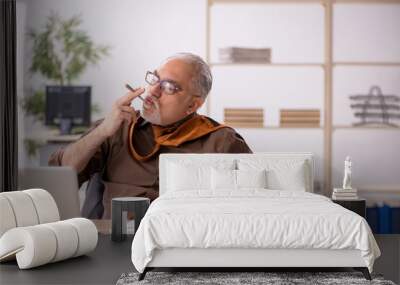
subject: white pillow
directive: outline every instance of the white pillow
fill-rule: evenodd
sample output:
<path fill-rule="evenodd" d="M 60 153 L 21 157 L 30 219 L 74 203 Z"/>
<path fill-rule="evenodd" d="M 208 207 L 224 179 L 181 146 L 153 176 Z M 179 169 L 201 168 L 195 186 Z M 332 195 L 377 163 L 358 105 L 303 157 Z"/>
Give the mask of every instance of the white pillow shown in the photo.
<path fill-rule="evenodd" d="M 267 188 L 267 172 L 264 168 L 260 170 L 236 170 L 236 176 L 237 186 L 239 188 Z"/>
<path fill-rule="evenodd" d="M 209 174 L 210 168 L 208 167 L 187 166 L 180 164 L 170 163 L 168 170 L 169 175 L 168 176 L 167 184 L 168 191 L 183 191 L 193 189 L 205 189 L 210 188 L 210 183 Z"/>
<path fill-rule="evenodd" d="M 288 159 L 264 159 L 261 158 L 257 159 L 242 159 L 238 160 L 238 170 L 259 170 L 266 169 L 266 181 L 267 183 L 266 188 L 274 190 L 280 190 L 303 191 L 308 188 L 308 182 L 306 178 L 306 173 L 307 169 L 306 164 L 304 160 Z"/>
<path fill-rule="evenodd" d="M 231 170 L 235 169 L 236 161 L 234 160 L 223 160 L 213 161 L 212 163 L 205 161 L 198 161 L 186 159 L 186 160 L 170 162 L 166 165 L 168 174 L 166 186 L 168 191 L 202 190 L 211 190 L 211 168 Z"/>
<path fill-rule="evenodd" d="M 218 169 L 212 168 L 211 173 L 211 179 L 212 183 L 211 188 L 214 190 L 237 190 L 243 188 L 266 188 L 266 173 L 265 169 L 251 171 L 243 170 L 234 170 Z"/>
<path fill-rule="evenodd" d="M 218 169 L 212 168 L 211 171 L 211 188 L 214 190 L 222 189 L 231 190 L 235 190 L 237 185 L 236 180 L 236 170 L 222 169 Z"/>
<path fill-rule="evenodd" d="M 272 170 L 268 172 L 268 188 L 272 189 L 281 190 L 305 191 L 306 187 L 306 183 L 304 169 L 304 165 L 299 165 L 294 168 L 290 168 L 284 171 L 276 170 Z"/>

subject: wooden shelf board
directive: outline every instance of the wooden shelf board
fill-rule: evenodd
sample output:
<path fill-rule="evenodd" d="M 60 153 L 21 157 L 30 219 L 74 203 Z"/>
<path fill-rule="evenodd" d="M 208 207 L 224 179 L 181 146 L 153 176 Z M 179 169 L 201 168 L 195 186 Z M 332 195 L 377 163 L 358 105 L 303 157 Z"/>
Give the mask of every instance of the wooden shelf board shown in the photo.
<path fill-rule="evenodd" d="M 287 66 L 292 67 L 324 67 L 324 63 L 241 63 L 243 62 L 237 63 L 231 63 L 217 62 L 216 62 L 208 64 L 211 66 L 242 66 L 246 65 L 251 66 L 253 65 L 258 66 L 262 66 L 281 67 Z"/>
<path fill-rule="evenodd" d="M 71 143 L 77 141 L 82 135 L 83 134 L 79 134 L 73 135 L 75 134 L 65 135 L 60 135 L 57 130 L 57 132 L 49 131 L 45 131 L 35 135 L 27 136 L 26 139 L 28 139 L 40 141 L 47 143 Z"/>
<path fill-rule="evenodd" d="M 333 65 L 336 66 L 389 66 L 400 67 L 400 62 L 334 62 Z"/>
<path fill-rule="evenodd" d="M 400 130 L 400 127 L 380 126 L 356 126 L 342 125 L 333 126 L 333 130 L 340 129 L 347 129 L 364 130 L 362 129 L 369 130 L 375 130 L 373 129 L 382 130 Z M 290 127 L 274 126 L 254 127 L 240 127 L 230 126 L 234 128 L 245 129 L 324 129 L 324 126 L 314 127 Z"/>
<path fill-rule="evenodd" d="M 210 5 L 214 4 L 218 4 L 218 3 L 222 4 L 228 3 L 233 4 L 237 3 L 241 4 L 256 3 L 262 3 L 269 4 L 267 3 L 277 4 L 281 4 L 279 3 L 285 4 L 289 3 L 298 4 L 322 4 L 326 2 L 326 0 L 209 0 Z"/>
<path fill-rule="evenodd" d="M 400 130 L 400 127 L 382 126 L 377 126 L 373 125 L 369 126 L 360 126 L 342 125 L 336 125 L 338 126 L 333 126 L 333 129 L 365 129 L 369 130 L 373 129 L 384 130 Z"/>
<path fill-rule="evenodd" d="M 272 130 L 276 130 L 281 129 L 279 130 L 286 129 L 323 129 L 323 127 L 288 127 L 273 126 L 255 127 L 237 127 L 231 126 L 232 128 L 241 129 L 255 129 Z"/>
<path fill-rule="evenodd" d="M 332 0 L 332 3 L 335 4 L 400 4 L 400 0 Z"/>
<path fill-rule="evenodd" d="M 400 0 L 209 0 L 210 5 L 217 4 L 248 4 L 254 3 L 275 4 L 325 4 L 330 1 L 334 4 L 400 4 Z"/>

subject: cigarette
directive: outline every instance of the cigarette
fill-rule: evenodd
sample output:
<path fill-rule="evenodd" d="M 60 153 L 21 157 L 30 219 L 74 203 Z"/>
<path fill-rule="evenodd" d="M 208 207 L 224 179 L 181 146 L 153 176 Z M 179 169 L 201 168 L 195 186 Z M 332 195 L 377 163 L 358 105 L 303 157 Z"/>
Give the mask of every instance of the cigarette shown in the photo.
<path fill-rule="evenodd" d="M 135 92 L 137 89 L 136 90 L 132 88 L 129 84 L 125 84 L 125 87 L 132 92 Z M 143 101 L 145 100 L 139 95 L 138 98 L 139 98 Z"/>

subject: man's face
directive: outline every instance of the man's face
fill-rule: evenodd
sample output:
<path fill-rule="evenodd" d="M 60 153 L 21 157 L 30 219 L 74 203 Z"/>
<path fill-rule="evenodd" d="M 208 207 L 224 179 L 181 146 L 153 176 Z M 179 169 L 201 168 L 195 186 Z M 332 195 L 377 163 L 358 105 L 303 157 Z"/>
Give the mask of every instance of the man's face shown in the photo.
<path fill-rule="evenodd" d="M 198 109 L 203 104 L 203 99 L 194 94 L 190 84 L 193 74 L 192 67 L 187 63 L 179 59 L 172 59 L 153 72 L 161 80 L 153 85 L 149 85 L 144 103 L 143 104 L 143 112 L 142 116 L 147 120 L 154 124 L 163 126 L 175 123 Z M 171 95 L 160 87 L 160 81 L 166 81 L 177 87 L 176 92 Z"/>

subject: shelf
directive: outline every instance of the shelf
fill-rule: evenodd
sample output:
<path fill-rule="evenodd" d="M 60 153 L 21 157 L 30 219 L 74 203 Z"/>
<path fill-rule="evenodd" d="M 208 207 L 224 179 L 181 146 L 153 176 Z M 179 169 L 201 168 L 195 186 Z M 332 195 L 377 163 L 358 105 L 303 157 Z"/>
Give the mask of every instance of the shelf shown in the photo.
<path fill-rule="evenodd" d="M 60 135 L 58 130 L 44 130 L 40 132 L 39 132 L 26 137 L 26 139 L 28 139 L 45 142 L 46 143 L 54 143 L 58 144 L 71 143 L 77 141 L 82 135 L 83 134 L 78 134 Z"/>
<path fill-rule="evenodd" d="M 400 127 L 388 126 L 380 126 L 376 125 L 364 126 L 360 126 L 342 125 L 336 125 L 338 126 L 333 126 L 334 131 L 335 130 L 338 129 L 356 129 L 360 130 L 364 129 L 369 130 L 373 129 L 382 130 L 400 130 Z"/>
<path fill-rule="evenodd" d="M 332 3 L 335 4 L 400 4 L 400 0 L 332 0 Z"/>
<path fill-rule="evenodd" d="M 324 68 L 326 64 L 322 63 L 288 63 L 290 62 L 284 63 L 251 63 L 239 62 L 235 63 L 221 62 L 214 62 L 209 64 L 211 66 L 245 66 L 245 65 L 249 66 L 253 65 L 258 66 L 284 67 L 286 66 L 291 67 L 320 67 Z M 335 66 L 372 66 L 393 67 L 400 67 L 400 62 L 333 62 L 332 64 Z"/>
<path fill-rule="evenodd" d="M 400 62 L 334 62 L 333 65 L 336 66 L 374 66 L 391 67 L 400 67 Z"/>
<path fill-rule="evenodd" d="M 255 127 L 239 127 L 231 126 L 227 125 L 230 127 L 236 129 L 251 129 L 268 130 L 272 130 L 295 129 L 318 129 L 322 130 L 323 128 L 322 126 L 318 127 L 287 127 L 273 126 Z"/>
<path fill-rule="evenodd" d="M 238 3 L 242 4 L 255 3 L 264 3 L 269 4 L 267 3 L 278 4 L 282 3 L 284 4 L 288 3 L 299 4 L 297 3 L 306 4 L 310 3 L 313 4 L 323 4 L 327 1 L 323 0 L 208 0 L 210 5 L 220 3 Z"/>
<path fill-rule="evenodd" d="M 387 130 L 394 132 L 400 131 L 400 127 L 396 127 L 376 125 L 363 126 L 341 125 L 333 125 L 333 112 L 334 108 L 333 104 L 334 76 L 335 67 L 361 67 L 366 68 L 370 67 L 375 68 L 396 68 L 400 67 L 400 60 L 384 60 L 380 61 L 376 59 L 367 61 L 352 59 L 339 61 L 334 61 L 334 19 L 335 9 L 342 4 L 362 4 L 371 5 L 400 4 L 400 0 L 292 0 L 207 0 L 206 51 L 206 58 L 211 67 L 221 67 L 225 66 L 230 67 L 250 67 L 254 68 L 277 67 L 293 67 L 297 68 L 302 67 L 309 68 L 322 67 L 324 75 L 323 117 L 325 125 L 318 127 L 294 127 L 264 126 L 260 128 L 240 127 L 232 127 L 238 130 L 246 130 L 257 129 L 255 136 L 266 130 L 283 130 L 282 134 L 293 132 L 295 128 L 300 132 L 305 132 L 313 129 L 323 133 L 323 166 L 324 180 L 323 193 L 330 195 L 332 186 L 333 142 L 333 137 L 335 130 L 350 130 L 353 132 L 369 131 L 370 133 L 379 132 Z M 211 62 L 211 50 L 216 51 L 211 48 L 211 22 L 213 4 L 241 4 L 245 5 L 252 4 L 270 4 L 277 5 L 302 4 L 321 5 L 323 11 L 324 47 L 324 57 L 322 63 L 316 63 L 304 62 L 296 63 L 292 62 L 272 63 L 237 63 Z M 210 102 L 208 99 L 207 104 L 208 115 L 210 113 Z M 391 133 L 382 133 L 384 136 Z"/>
<path fill-rule="evenodd" d="M 366 130 L 375 130 L 373 129 L 382 130 L 400 130 L 400 127 L 382 126 L 361 126 L 341 125 L 331 127 L 335 130 L 340 129 Z M 238 127 L 227 125 L 230 127 L 237 129 L 261 129 L 265 130 L 284 129 L 324 129 L 324 126 L 314 127 L 288 127 L 274 126 L 254 127 Z"/>
<path fill-rule="evenodd" d="M 259 66 L 278 67 L 287 67 L 285 66 L 292 67 L 324 67 L 324 63 L 231 63 L 217 62 L 216 62 L 208 64 L 211 66 L 253 66 L 251 65 Z"/>
<path fill-rule="evenodd" d="M 269 4 L 267 3 L 276 4 L 313 4 L 325 4 L 330 2 L 333 4 L 400 4 L 400 0 L 208 0 L 210 5 L 220 3 L 229 3 L 233 4 L 238 3 L 244 4 L 251 3 L 262 3 Z"/>
<path fill-rule="evenodd" d="M 76 141 L 82 136 L 80 135 L 53 135 L 55 136 L 50 136 L 46 138 L 47 143 L 71 143 Z"/>

